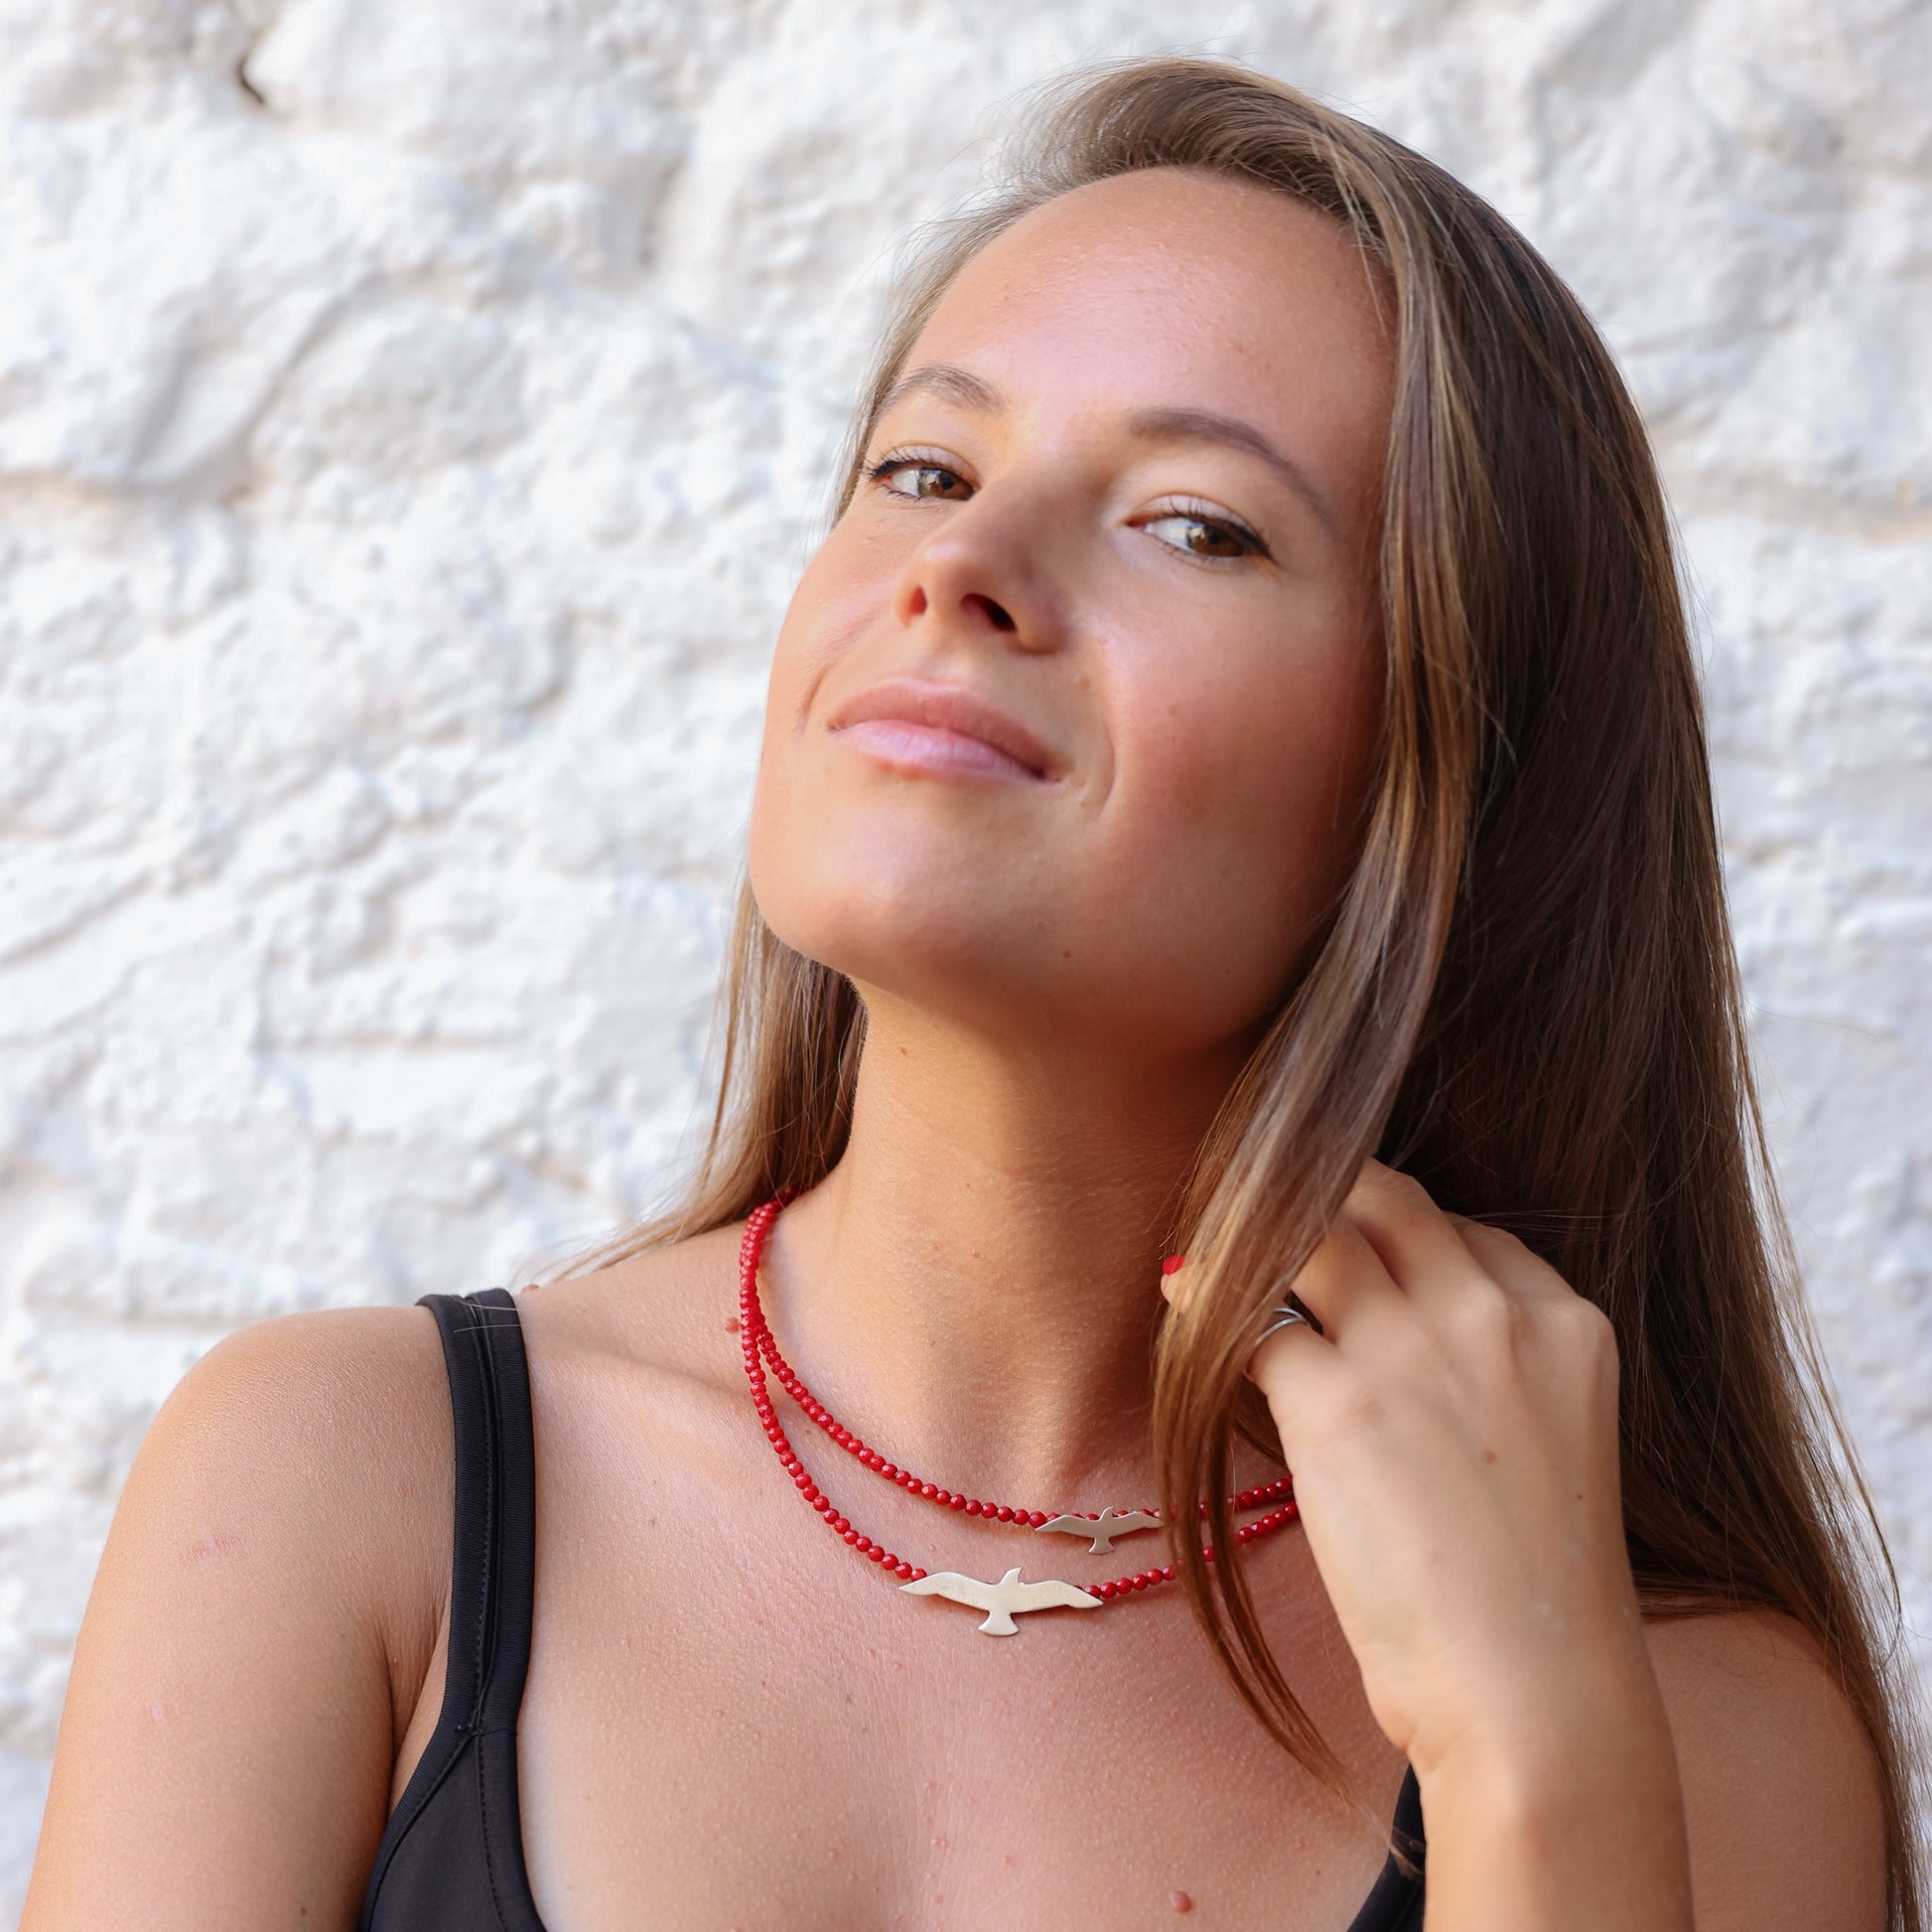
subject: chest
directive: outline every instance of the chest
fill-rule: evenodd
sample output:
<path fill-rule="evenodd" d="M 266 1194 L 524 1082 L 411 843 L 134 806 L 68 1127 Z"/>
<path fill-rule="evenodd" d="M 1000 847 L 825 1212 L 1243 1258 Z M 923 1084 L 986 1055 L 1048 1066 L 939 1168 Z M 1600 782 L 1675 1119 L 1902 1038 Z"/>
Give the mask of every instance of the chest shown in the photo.
<path fill-rule="evenodd" d="M 687 1439 L 643 1480 L 586 1457 L 554 1458 L 540 1492 L 535 1637 L 518 1740 L 524 1841 L 532 1887 L 550 1932 L 628 1932 L 648 1927 L 837 1929 L 1191 1925 L 1343 1932 L 1381 1866 L 1401 1764 L 1374 1728 L 1311 1565 L 1293 1535 L 1249 1553 L 1267 1630 L 1310 1711 L 1361 1779 L 1366 1813 L 1335 1802 L 1265 1736 L 1223 1677 L 1174 1586 L 1092 1612 L 1022 1614 L 1014 1637 L 982 1636 L 977 1610 L 904 1592 L 826 1530 L 763 1465 Z M 857 1470 L 844 1473 L 853 1517 L 915 1563 L 996 1579 L 1008 1568 L 1084 1583 L 1137 1566 L 1128 1544 L 1107 1556 L 930 1510 Z"/>

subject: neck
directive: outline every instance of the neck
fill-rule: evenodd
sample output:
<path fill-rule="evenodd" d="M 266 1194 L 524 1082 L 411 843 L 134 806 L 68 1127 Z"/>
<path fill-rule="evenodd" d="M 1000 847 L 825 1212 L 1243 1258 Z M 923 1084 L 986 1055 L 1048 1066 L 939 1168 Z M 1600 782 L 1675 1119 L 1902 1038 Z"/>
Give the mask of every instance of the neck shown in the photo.
<path fill-rule="evenodd" d="M 839 1417 L 907 1465 L 1008 1498 L 1075 1499 L 1130 1479 L 1151 1494 L 1148 1438 L 1153 1343 L 1163 1306 L 1159 1271 L 1198 1149 L 1236 1067 L 1236 1056 L 1152 1068 L 1119 1053 L 1047 1053 L 973 1037 L 873 994 L 849 1146 L 832 1175 L 782 1216 L 766 1249 L 765 1311 L 793 1364 Z"/>

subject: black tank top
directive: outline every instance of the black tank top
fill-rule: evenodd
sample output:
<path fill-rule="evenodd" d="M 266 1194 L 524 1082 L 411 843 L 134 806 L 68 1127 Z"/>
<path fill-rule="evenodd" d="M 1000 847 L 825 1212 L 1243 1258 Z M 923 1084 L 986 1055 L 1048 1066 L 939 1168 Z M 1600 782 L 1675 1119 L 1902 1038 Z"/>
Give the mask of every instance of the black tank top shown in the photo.
<path fill-rule="evenodd" d="M 513 1297 L 496 1288 L 467 1298 L 423 1297 L 438 1321 L 451 1387 L 455 1429 L 455 1543 L 450 1634 L 445 1692 L 435 1732 L 389 1820 L 371 1873 L 360 1920 L 361 1932 L 545 1932 L 529 1888 L 521 1847 L 515 1729 L 529 1661 L 534 1586 L 534 1448 L 526 1357 Z M 1413 1877 L 1391 1857 L 1347 1932 L 1422 1932 L 1422 1815 L 1414 1773 L 1402 1785 L 1394 1831 L 1417 1864 Z"/>

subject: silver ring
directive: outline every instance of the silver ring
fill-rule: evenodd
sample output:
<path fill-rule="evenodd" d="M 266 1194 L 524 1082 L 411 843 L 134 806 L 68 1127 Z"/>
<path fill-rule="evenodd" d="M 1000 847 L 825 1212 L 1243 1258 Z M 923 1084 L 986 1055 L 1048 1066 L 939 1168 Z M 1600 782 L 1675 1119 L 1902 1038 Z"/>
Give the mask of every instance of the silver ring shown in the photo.
<path fill-rule="evenodd" d="M 1269 1337 L 1285 1328 L 1298 1324 L 1308 1326 L 1315 1335 L 1323 1335 L 1325 1331 L 1322 1323 L 1295 1292 L 1289 1291 L 1284 1301 L 1269 1311 L 1270 1319 L 1255 1344 L 1257 1348 Z"/>
<path fill-rule="evenodd" d="M 1275 1334 L 1294 1325 L 1313 1326 L 1308 1314 L 1301 1310 L 1283 1307 L 1270 1311 L 1272 1318 L 1263 1329 L 1255 1344 L 1256 1349 Z"/>

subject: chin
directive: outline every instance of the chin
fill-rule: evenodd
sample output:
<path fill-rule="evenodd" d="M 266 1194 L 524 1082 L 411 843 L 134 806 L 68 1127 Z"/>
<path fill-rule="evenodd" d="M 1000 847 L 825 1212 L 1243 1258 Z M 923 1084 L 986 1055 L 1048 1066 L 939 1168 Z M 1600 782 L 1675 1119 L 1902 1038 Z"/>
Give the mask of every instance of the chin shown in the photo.
<path fill-rule="evenodd" d="M 752 889 L 767 924 L 793 950 L 851 979 L 869 999 L 881 997 L 988 1039 L 1016 1043 L 1047 1055 L 1094 1051 L 1140 1059 L 1198 1051 L 1239 1027 L 1217 1027 L 1211 981 L 1201 962 L 1154 961 L 1138 943 L 1105 943 L 1090 933 L 1081 947 L 1024 896 L 1004 906 L 989 899 L 984 881 L 950 894 L 931 872 L 889 874 L 874 869 L 860 877 L 762 878 L 755 865 Z"/>
<path fill-rule="evenodd" d="M 749 858 L 752 893 L 765 921 L 784 944 L 871 992 L 985 1035 L 1071 1048 L 1077 1043 L 1137 1057 L 1214 1050 L 1249 1033 L 1280 996 L 1282 953 L 1248 899 L 1230 927 L 1225 894 L 1174 867 L 1145 861 L 1128 875 L 1100 877 L 1029 827 L 994 830 L 961 814 L 854 811 L 836 795 L 787 811 L 769 790 L 754 800 Z"/>
<path fill-rule="evenodd" d="M 1051 938 L 1030 907 L 1003 907 L 986 892 L 987 881 L 969 882 L 962 867 L 878 863 L 841 865 L 821 847 L 807 865 L 762 865 L 755 843 L 751 875 L 754 896 L 766 921 L 784 944 L 867 987 L 906 999 L 955 1005 L 961 995 L 995 996 L 1009 1002 L 1040 995 L 1033 956 L 1045 951 Z"/>

